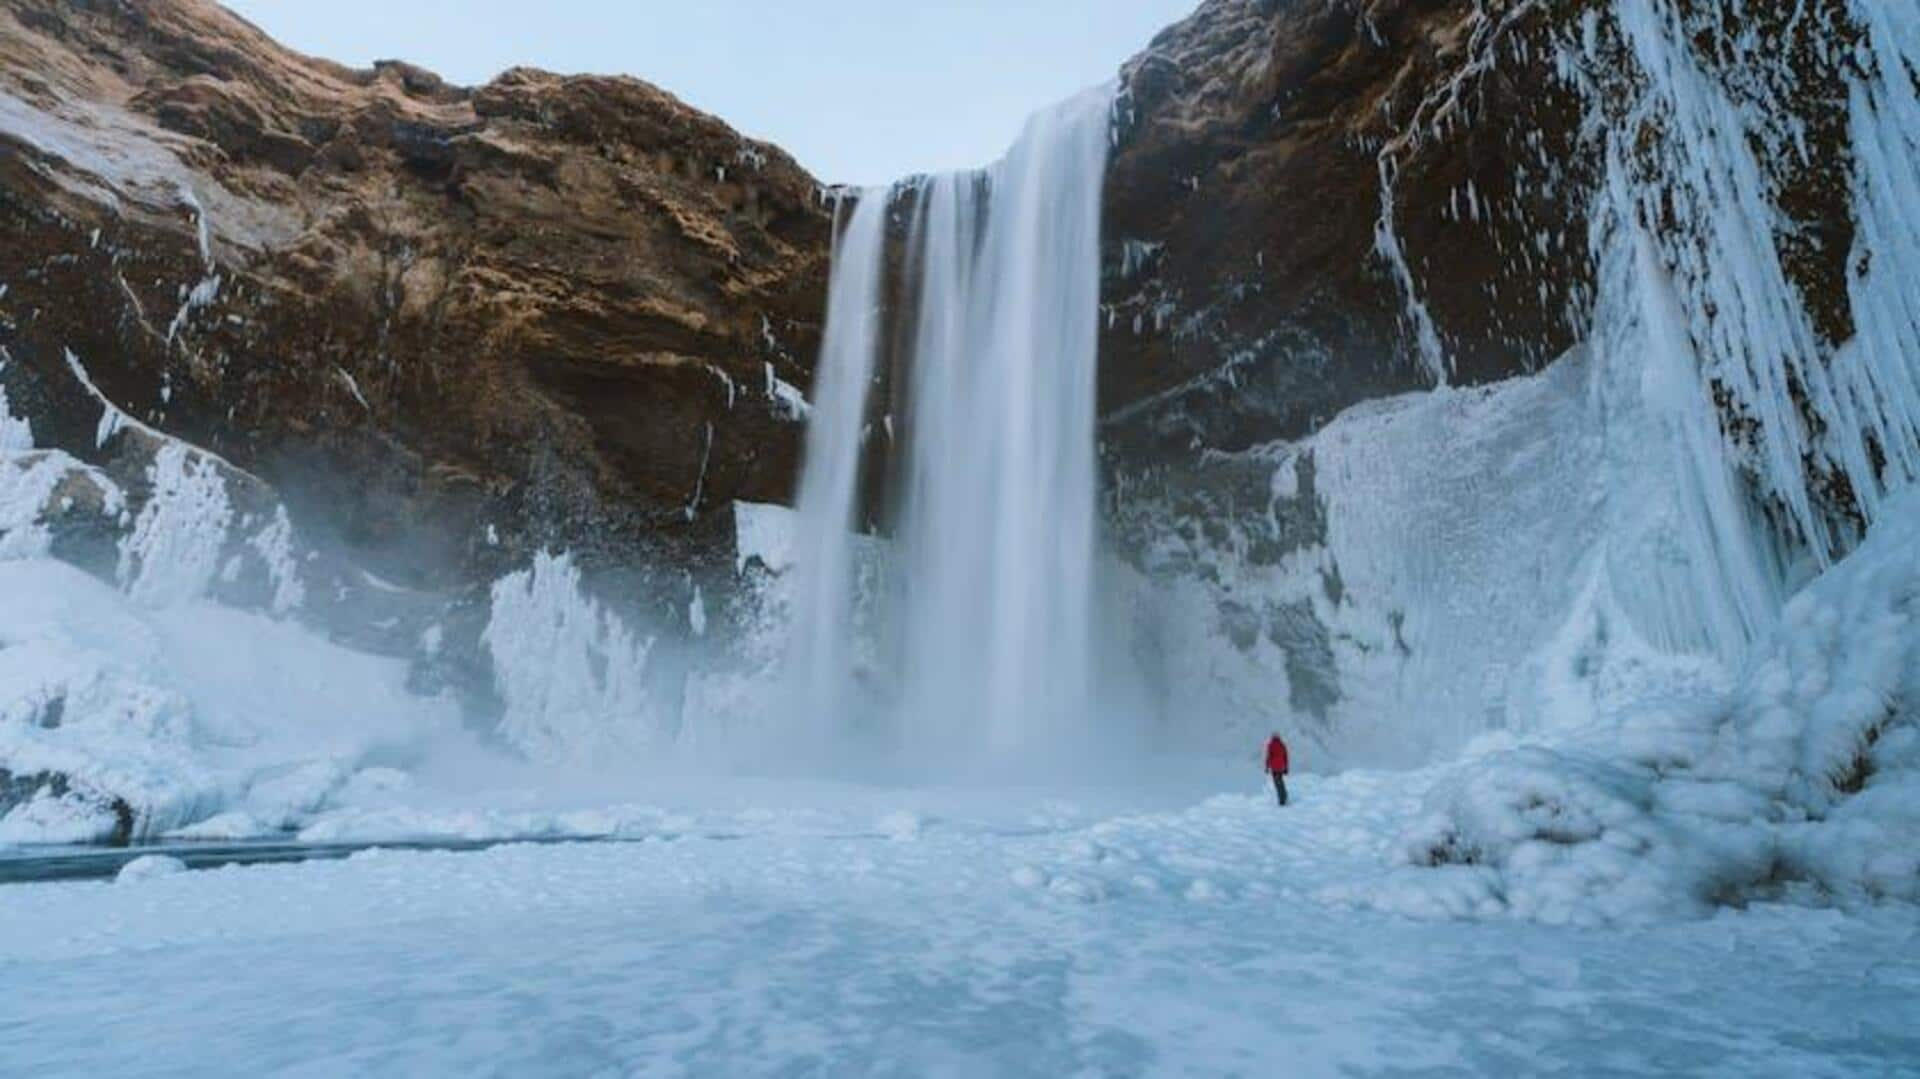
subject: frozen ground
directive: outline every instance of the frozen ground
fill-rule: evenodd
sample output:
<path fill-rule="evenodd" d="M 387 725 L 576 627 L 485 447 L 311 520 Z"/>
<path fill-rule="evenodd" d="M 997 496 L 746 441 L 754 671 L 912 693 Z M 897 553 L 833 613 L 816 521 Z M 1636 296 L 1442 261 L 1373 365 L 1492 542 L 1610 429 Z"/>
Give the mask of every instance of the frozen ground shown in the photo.
<path fill-rule="evenodd" d="M 0 1043 L 18 1074 L 197 1074 L 242 1060 L 253 1074 L 1248 1074 L 1882 1075 L 1920 1072 L 1911 1004 L 1920 992 L 1920 918 L 1910 906 L 1841 911 L 1768 906 L 1646 928 L 1566 929 L 1512 921 L 1412 921 L 1334 899 L 1377 878 L 1419 807 L 1428 777 L 1355 774 L 1296 782 L 1297 805 L 1282 813 L 1257 789 L 1205 798 L 1160 791 L 1131 813 L 1118 793 L 928 792 L 732 781 L 628 831 L 634 843 L 502 847 L 479 853 L 370 852 L 344 861 L 149 875 L 114 883 L 25 884 L 0 888 Z"/>

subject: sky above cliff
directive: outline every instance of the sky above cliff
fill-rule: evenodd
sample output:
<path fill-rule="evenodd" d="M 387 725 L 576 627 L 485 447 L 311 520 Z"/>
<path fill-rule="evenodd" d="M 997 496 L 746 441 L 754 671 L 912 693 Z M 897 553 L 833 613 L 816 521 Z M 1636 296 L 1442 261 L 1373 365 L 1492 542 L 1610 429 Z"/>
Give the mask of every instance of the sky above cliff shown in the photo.
<path fill-rule="evenodd" d="M 1198 0 L 842 0 L 828 4 L 783 0 L 551 0 L 535 6 L 516 0 L 227 0 L 226 5 L 295 49 L 357 66 L 388 58 L 407 59 L 458 83 L 477 84 L 518 63 L 560 71 L 633 74 L 661 86 L 749 134 L 783 146 L 824 181 L 882 183 L 911 173 L 982 165 L 1001 155 L 1034 110 L 1109 78 L 1159 30 L 1193 10 Z"/>

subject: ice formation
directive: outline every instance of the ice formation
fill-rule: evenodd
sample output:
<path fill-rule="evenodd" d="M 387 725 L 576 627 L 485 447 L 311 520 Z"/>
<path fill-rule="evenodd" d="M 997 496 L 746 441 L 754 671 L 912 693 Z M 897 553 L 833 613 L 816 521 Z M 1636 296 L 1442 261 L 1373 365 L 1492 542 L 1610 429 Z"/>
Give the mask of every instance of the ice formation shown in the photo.
<path fill-rule="evenodd" d="M 1822 471 L 1843 477 L 1870 524 L 1888 492 L 1914 480 L 1914 447 L 1920 444 L 1920 382 L 1912 349 L 1920 319 L 1915 286 L 1913 205 L 1888 195 L 1919 190 L 1920 121 L 1912 75 L 1920 54 L 1912 6 L 1857 0 L 1843 11 L 1865 31 L 1848 78 L 1856 216 L 1861 226 L 1852 260 L 1852 298 L 1870 315 L 1847 348 L 1830 357 L 1775 242 L 1777 181 L 1769 178 L 1762 155 L 1805 154 L 1805 134 L 1787 120 L 1791 95 L 1809 93 L 1759 41 L 1732 24 L 1726 10 L 1689 16 L 1668 0 L 1616 0 L 1612 15 L 1644 80 L 1644 90 L 1614 136 L 1598 225 L 1616 245 L 1636 222 L 1662 222 L 1658 255 L 1671 274 L 1675 314 L 1703 384 L 1720 385 L 1758 424 L 1757 444 L 1748 461 L 1766 494 L 1786 505 L 1794 539 L 1825 566 L 1847 545 L 1845 531 L 1821 508 L 1813 480 Z M 1743 98 L 1702 66 L 1688 35 L 1709 30 L 1761 74 L 1739 83 Z M 1819 36 L 1833 50 L 1846 37 L 1835 25 Z"/>
<path fill-rule="evenodd" d="M 1434 790 L 1428 822 L 1408 835 L 1409 868 L 1369 901 L 1411 912 L 1589 922 L 1688 914 L 1757 897 L 1800 895 L 1851 901 L 1914 897 L 1914 561 L 1920 530 L 1912 499 L 1920 441 L 1920 171 L 1920 12 L 1867 1 L 1805 17 L 1851 19 L 1857 39 L 1831 26 L 1814 37 L 1844 45 L 1845 161 L 1856 230 L 1847 266 L 1852 335 L 1827 341 L 1782 253 L 1779 164 L 1812 154 L 1790 104 L 1809 91 L 1757 35 L 1724 23 L 1730 9 L 1620 0 L 1594 9 L 1565 43 L 1564 73 L 1587 93 L 1603 149 L 1588 214 L 1596 284 L 1581 346 L 1539 374 L 1475 390 L 1448 389 L 1355 407 L 1307 440 L 1207 458 L 1192 472 L 1230 495 L 1173 488 L 1123 511 L 1146 544 L 1140 606 L 1171 714 L 1244 717 L 1201 735 L 1226 747 L 1272 725 L 1295 732 L 1321 762 L 1411 764 L 1469 758 Z M 1725 43 L 1743 74 L 1706 70 L 1694 34 Z M 1589 84 L 1620 57 L 1634 68 L 1624 83 Z"/>
<path fill-rule="evenodd" d="M 217 575 L 232 519 L 225 479 L 212 461 L 177 442 L 162 444 L 151 467 L 152 495 L 135 520 L 133 531 L 122 544 L 119 574 L 122 583 L 137 601 L 158 607 L 202 596 Z"/>
<path fill-rule="evenodd" d="M 1451 915 L 1510 914 L 1555 922 L 1603 922 L 1698 914 L 1723 903 L 1793 896 L 1853 903 L 1920 897 L 1920 685 L 1920 492 L 1909 492 L 1883 506 L 1883 525 L 1855 552 L 1796 596 L 1732 693 L 1648 701 L 1553 742 L 1492 751 L 1452 771 L 1428 797 L 1428 818 L 1408 835 L 1404 857 L 1414 866 L 1368 902 L 1408 912 Z"/>
<path fill-rule="evenodd" d="M 580 573 L 569 557 L 542 553 L 529 569 L 506 576 L 493 586 L 491 617 L 482 639 L 493 661 L 494 680 L 506 708 L 498 729 L 508 741 L 539 760 L 585 759 L 610 749 L 630 749 L 673 739 L 678 716 L 660 704 L 649 679 L 654 642 L 583 591 Z"/>

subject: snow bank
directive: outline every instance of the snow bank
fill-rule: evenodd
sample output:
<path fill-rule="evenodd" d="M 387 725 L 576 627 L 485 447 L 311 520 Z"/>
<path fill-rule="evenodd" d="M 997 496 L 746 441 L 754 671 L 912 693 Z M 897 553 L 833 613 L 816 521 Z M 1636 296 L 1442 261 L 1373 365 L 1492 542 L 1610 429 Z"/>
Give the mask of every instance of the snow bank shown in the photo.
<path fill-rule="evenodd" d="M 404 663 L 347 651 L 294 624 L 197 601 L 153 609 L 71 567 L 42 558 L 0 562 L 0 725 L 0 781 L 14 784 L 18 803 L 0 819 L 0 842 L 73 842 L 150 836 L 228 812 L 242 812 L 276 830 L 344 798 L 363 768 L 412 759 L 458 728 L 453 703 L 409 694 Z"/>
<path fill-rule="evenodd" d="M 1425 820 L 1408 835 L 1402 859 L 1412 867 L 1394 874 L 1386 888 L 1347 897 L 1407 913 L 1459 917 L 1504 914 L 1558 923 L 1635 921 L 1703 912 L 1715 906 L 1780 895 L 1849 904 L 1920 898 L 1920 667 L 1920 490 L 1892 500 L 1863 546 L 1796 595 L 1733 691 L 1716 701 L 1651 703 L 1557 744 L 1496 750 L 1454 769 L 1429 795 Z"/>
<path fill-rule="evenodd" d="M 176 875 L 187 871 L 187 865 L 178 858 L 162 855 L 146 855 L 132 860 L 122 867 L 115 877 L 117 883 L 136 883 L 161 877 Z"/>

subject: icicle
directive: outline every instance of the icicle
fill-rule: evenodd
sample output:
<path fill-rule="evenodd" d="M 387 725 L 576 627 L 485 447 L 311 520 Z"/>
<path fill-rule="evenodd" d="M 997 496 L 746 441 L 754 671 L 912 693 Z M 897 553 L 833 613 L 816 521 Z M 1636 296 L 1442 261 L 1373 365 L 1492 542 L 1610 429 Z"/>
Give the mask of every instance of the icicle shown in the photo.
<path fill-rule="evenodd" d="M 1376 226 L 1375 251 L 1387 264 L 1406 302 L 1408 318 L 1413 327 L 1420 362 L 1437 387 L 1448 383 L 1448 361 L 1434 321 L 1423 300 L 1395 228 L 1394 187 L 1394 165 L 1391 151 L 1382 151 L 1378 163 L 1381 193 L 1381 213 Z"/>

